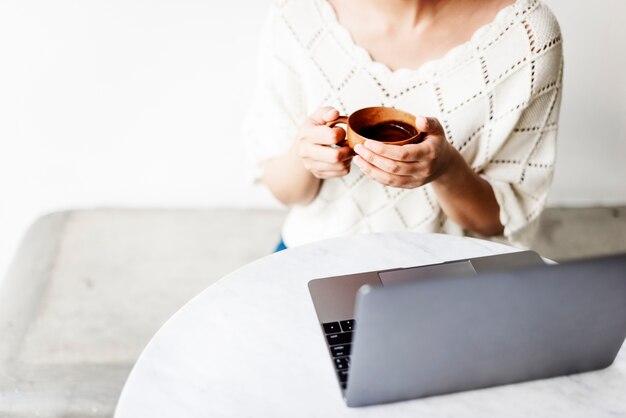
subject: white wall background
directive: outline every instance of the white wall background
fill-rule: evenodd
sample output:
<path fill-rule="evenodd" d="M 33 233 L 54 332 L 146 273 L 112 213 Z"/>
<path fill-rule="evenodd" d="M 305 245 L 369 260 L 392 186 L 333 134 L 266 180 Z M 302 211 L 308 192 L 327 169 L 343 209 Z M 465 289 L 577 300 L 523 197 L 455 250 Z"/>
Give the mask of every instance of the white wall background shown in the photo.
<path fill-rule="evenodd" d="M 579 1 L 557 0 L 544 0 L 552 9 L 559 20 L 564 38 L 565 72 L 565 83 L 559 130 L 558 158 L 550 205 L 606 205 L 626 203 L 626 26 L 623 21 L 626 14 L 626 2 L 622 0 Z"/>
<path fill-rule="evenodd" d="M 0 0 L 0 279 L 24 231 L 41 213 L 68 208 L 112 206 L 142 207 L 201 206 L 276 206 L 265 190 L 254 189 L 245 183 L 238 144 L 239 125 L 253 77 L 252 71 L 256 38 L 269 0 L 224 1 L 204 0 Z M 626 203 L 626 47 L 626 26 L 619 21 L 626 15 L 626 1 L 604 0 L 597 2 L 573 2 L 566 0 L 547 0 L 560 20 L 565 40 L 566 70 L 558 165 L 550 204 L 583 205 Z"/>

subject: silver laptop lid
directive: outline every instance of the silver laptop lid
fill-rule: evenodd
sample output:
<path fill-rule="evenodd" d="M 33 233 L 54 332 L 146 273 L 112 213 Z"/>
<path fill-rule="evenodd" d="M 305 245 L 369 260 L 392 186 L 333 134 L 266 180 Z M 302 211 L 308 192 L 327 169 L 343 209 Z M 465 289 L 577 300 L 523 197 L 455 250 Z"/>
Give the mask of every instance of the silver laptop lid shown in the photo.
<path fill-rule="evenodd" d="M 346 397 L 349 406 L 369 405 L 581 372 L 606 367 L 612 363 L 626 336 L 626 255 L 475 276 L 428 279 L 390 286 L 365 286 L 359 291 L 356 310 L 356 326 Z"/>

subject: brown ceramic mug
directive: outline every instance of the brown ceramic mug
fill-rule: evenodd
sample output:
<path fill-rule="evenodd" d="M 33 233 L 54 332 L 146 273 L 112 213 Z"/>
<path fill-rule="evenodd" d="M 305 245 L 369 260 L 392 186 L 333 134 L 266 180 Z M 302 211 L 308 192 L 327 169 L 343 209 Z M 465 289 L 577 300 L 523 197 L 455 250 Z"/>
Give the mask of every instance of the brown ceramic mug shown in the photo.
<path fill-rule="evenodd" d="M 420 142 L 423 138 L 423 133 L 418 130 L 415 124 L 415 116 L 407 112 L 393 108 L 387 107 L 369 107 L 358 110 L 347 116 L 340 116 L 335 120 L 325 124 L 331 128 L 338 124 L 347 124 L 346 136 L 346 140 L 337 145 L 348 145 L 352 150 L 358 143 L 363 144 L 367 139 L 374 140 L 387 144 L 402 145 Z"/>

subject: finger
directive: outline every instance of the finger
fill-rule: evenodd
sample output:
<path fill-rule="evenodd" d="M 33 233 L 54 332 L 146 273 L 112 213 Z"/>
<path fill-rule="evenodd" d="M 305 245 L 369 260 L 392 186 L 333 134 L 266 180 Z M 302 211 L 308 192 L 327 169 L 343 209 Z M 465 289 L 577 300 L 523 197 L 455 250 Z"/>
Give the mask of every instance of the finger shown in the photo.
<path fill-rule="evenodd" d="M 329 163 L 321 161 L 314 160 L 306 157 L 305 161 L 305 165 L 308 170 L 312 171 L 321 172 L 326 171 L 330 172 L 337 171 L 344 171 L 345 169 L 350 167 L 350 161 L 345 161 L 337 163 Z"/>
<path fill-rule="evenodd" d="M 445 135 L 445 131 L 437 118 L 433 117 L 417 116 L 415 122 L 418 130 L 427 134 L 441 135 Z"/>
<path fill-rule="evenodd" d="M 336 145 L 345 139 L 346 134 L 345 130 L 339 127 L 335 127 L 331 128 L 323 125 L 316 125 L 305 129 L 302 133 L 303 140 L 316 144 L 327 145 Z"/>
<path fill-rule="evenodd" d="M 333 121 L 339 117 L 339 113 L 335 108 L 328 106 L 317 109 L 309 118 L 313 125 L 323 125 L 327 122 Z"/>
<path fill-rule="evenodd" d="M 420 161 L 427 156 L 431 149 L 422 144 L 424 143 L 417 144 L 395 145 L 385 144 L 378 141 L 367 140 L 364 145 L 365 148 L 377 154 L 393 160 L 405 162 L 415 162 Z"/>
<path fill-rule="evenodd" d="M 336 177 L 340 177 L 348 175 L 350 171 L 350 167 L 344 167 L 344 168 L 337 170 L 333 170 L 315 171 L 314 174 L 317 178 L 324 179 Z"/>
<path fill-rule="evenodd" d="M 346 161 L 353 157 L 352 150 L 347 146 L 335 148 L 328 146 L 309 143 L 304 143 L 301 149 L 300 155 L 304 158 L 308 158 L 317 161 L 332 163 L 338 163 Z"/>
<path fill-rule="evenodd" d="M 361 171 L 370 178 L 382 184 L 389 186 L 403 188 L 412 188 L 417 186 L 416 181 L 413 177 L 409 176 L 397 175 L 386 172 L 364 160 L 361 156 L 358 155 L 353 158 L 354 163 L 361 169 Z"/>
<path fill-rule="evenodd" d="M 420 164 L 416 162 L 406 162 L 388 158 L 374 152 L 360 144 L 355 147 L 356 154 L 369 163 L 386 172 L 391 174 L 402 175 L 411 175 L 415 173 L 417 169 L 416 165 Z M 390 147 L 398 148 L 399 147 L 391 145 Z"/>

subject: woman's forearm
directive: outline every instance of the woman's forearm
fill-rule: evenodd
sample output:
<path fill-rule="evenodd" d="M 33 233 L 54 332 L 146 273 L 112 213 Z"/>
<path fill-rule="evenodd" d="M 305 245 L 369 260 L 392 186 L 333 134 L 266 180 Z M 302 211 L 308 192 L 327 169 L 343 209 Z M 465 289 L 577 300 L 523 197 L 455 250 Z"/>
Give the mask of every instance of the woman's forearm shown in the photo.
<path fill-rule="evenodd" d="M 472 170 L 457 151 L 448 169 L 432 183 L 442 209 L 447 216 L 463 228 L 484 236 L 494 236 L 502 234 L 504 228 L 499 219 L 500 209 L 491 185 Z"/>
<path fill-rule="evenodd" d="M 276 199 L 288 206 L 299 204 L 306 204 L 313 200 L 319 191 L 321 180 L 312 175 L 310 171 L 306 170 L 298 153 L 296 146 L 293 146 L 288 152 L 278 157 L 267 162 L 264 168 L 262 180 Z"/>

